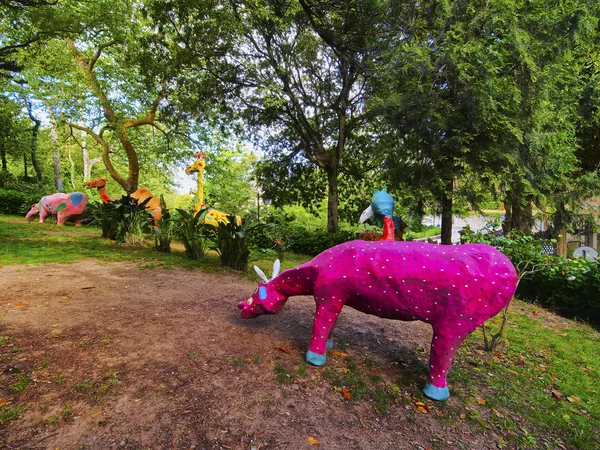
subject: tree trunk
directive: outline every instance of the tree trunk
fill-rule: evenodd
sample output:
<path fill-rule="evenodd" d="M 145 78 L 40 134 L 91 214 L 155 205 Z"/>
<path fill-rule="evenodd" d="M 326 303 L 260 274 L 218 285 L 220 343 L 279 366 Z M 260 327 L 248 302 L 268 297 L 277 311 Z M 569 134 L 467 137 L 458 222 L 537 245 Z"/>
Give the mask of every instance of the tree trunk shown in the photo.
<path fill-rule="evenodd" d="M 89 150 L 88 150 L 85 138 L 86 138 L 86 133 L 82 131 L 82 139 L 81 144 L 84 169 L 83 174 L 84 182 L 91 181 L 92 177 L 91 175 L 93 166 L 97 163 L 102 161 L 102 157 L 98 157 L 90 159 L 89 154 Z"/>
<path fill-rule="evenodd" d="M 7 161 L 6 156 L 5 145 L 4 141 L 0 139 L 0 153 L 1 167 L 3 172 L 7 172 Z"/>
<path fill-rule="evenodd" d="M 38 163 L 36 154 L 37 146 L 37 139 L 41 122 L 41 121 L 34 117 L 32 113 L 32 109 L 30 103 L 26 101 L 29 115 L 34 124 L 32 131 L 31 152 L 31 159 L 32 165 L 36 173 L 37 179 L 40 182 L 42 182 L 42 173 Z"/>
<path fill-rule="evenodd" d="M 49 113 L 51 126 L 50 133 L 54 147 L 53 157 L 54 177 L 55 185 L 57 192 L 63 192 L 63 182 L 61 173 L 60 150 L 60 144 L 58 135 L 58 131 L 56 122 L 54 118 L 54 111 L 50 106 L 46 105 Z"/>
<path fill-rule="evenodd" d="M 24 165 L 24 180 L 26 183 L 29 182 L 28 172 L 28 168 L 27 155 L 25 151 L 23 155 Z"/>
<path fill-rule="evenodd" d="M 505 218 L 502 224 L 502 229 L 505 236 L 509 235 L 511 230 L 512 230 L 512 206 L 511 204 L 508 200 L 504 201 L 505 214 Z"/>
<path fill-rule="evenodd" d="M 530 234 L 532 229 L 533 223 L 533 213 L 532 204 L 529 198 L 524 206 L 522 206 L 518 198 L 512 202 L 512 229 L 516 229 L 526 234 Z"/>
<path fill-rule="evenodd" d="M 446 245 L 452 245 L 452 207 L 453 203 L 452 192 L 451 190 L 450 192 L 445 194 L 445 199 L 444 197 L 441 202 L 442 208 L 441 238 L 441 244 Z"/>
<path fill-rule="evenodd" d="M 328 181 L 328 206 L 327 229 L 328 232 L 339 232 L 338 208 L 339 204 L 338 179 L 338 165 L 336 160 L 327 165 L 325 169 L 327 173 Z"/>
<path fill-rule="evenodd" d="M 68 155 L 68 160 L 69 158 L 71 168 L 70 173 L 70 181 L 73 188 L 75 188 L 76 185 L 75 180 L 75 170 L 76 170 L 74 161 L 73 161 L 70 149 L 69 148 Z"/>

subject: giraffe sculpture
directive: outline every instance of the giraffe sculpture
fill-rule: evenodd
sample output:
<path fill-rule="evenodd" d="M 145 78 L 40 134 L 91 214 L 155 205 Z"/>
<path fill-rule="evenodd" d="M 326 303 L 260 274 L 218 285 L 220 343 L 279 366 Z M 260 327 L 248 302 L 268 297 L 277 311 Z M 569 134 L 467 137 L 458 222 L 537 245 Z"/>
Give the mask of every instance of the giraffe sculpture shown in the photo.
<path fill-rule="evenodd" d="M 141 187 L 134 192 L 129 196 L 135 199 L 140 203 L 151 197 L 145 207 L 147 211 L 152 217 L 155 227 L 157 221 L 162 218 L 160 200 L 152 195 L 148 189 Z M 97 178 L 91 181 L 82 183 L 88 189 L 97 188 L 103 203 L 113 203 L 116 199 L 109 197 L 106 191 L 106 184 L 108 180 L 105 178 Z"/>
<path fill-rule="evenodd" d="M 206 152 L 200 152 L 195 154 L 196 160 L 185 169 L 186 174 L 190 175 L 197 172 L 198 173 L 197 182 L 197 191 L 194 200 L 194 215 L 206 207 L 204 200 L 204 188 L 203 173 L 206 166 L 205 158 Z M 219 222 L 229 223 L 228 216 L 230 214 L 211 208 L 210 207 L 202 223 L 216 227 L 218 227 Z M 241 217 L 235 216 L 236 225 L 240 226 L 242 221 Z"/>

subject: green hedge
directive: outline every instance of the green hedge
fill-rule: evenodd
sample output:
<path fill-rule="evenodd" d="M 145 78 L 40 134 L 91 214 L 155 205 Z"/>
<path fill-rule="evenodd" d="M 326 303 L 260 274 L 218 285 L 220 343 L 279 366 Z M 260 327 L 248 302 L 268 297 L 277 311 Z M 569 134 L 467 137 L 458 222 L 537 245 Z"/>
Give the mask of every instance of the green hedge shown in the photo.
<path fill-rule="evenodd" d="M 0 213 L 5 214 L 13 214 L 15 215 L 27 213 L 31 207 L 32 204 L 39 202 L 41 196 L 37 194 L 30 194 L 8 189 L 0 189 Z"/>
<path fill-rule="evenodd" d="M 564 316 L 573 317 L 587 321 L 597 327 L 600 326 L 600 265 L 593 261 L 586 261 L 581 258 L 570 259 L 555 257 L 552 265 L 528 278 L 523 279 L 517 292 L 519 298 L 538 303 L 543 306 L 554 310 Z"/>
<path fill-rule="evenodd" d="M 588 322 L 596 327 L 600 327 L 600 263 L 592 261 L 586 261 L 580 258 L 570 259 L 542 254 L 542 241 L 514 232 L 508 237 L 495 237 L 492 233 L 469 235 L 468 241 L 486 243 L 494 246 L 507 255 L 520 273 L 531 272 L 520 281 L 516 295 L 522 300 L 539 304 L 553 310 L 566 317 L 576 318 Z"/>

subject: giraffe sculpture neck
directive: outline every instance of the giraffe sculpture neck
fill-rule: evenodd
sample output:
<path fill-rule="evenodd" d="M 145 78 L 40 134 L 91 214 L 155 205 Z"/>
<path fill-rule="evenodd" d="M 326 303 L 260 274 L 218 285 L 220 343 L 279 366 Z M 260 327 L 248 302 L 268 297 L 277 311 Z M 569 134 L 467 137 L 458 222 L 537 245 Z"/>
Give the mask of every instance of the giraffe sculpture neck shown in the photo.
<path fill-rule="evenodd" d="M 203 175 L 204 168 L 202 166 L 201 170 L 199 167 L 198 173 L 197 186 L 197 191 L 196 195 L 194 199 L 194 214 L 198 213 L 201 209 L 205 207 L 204 200 L 204 194 L 203 190 L 204 186 Z"/>
<path fill-rule="evenodd" d="M 98 186 L 97 189 L 101 197 L 102 202 L 106 204 L 106 203 L 110 203 L 113 199 L 110 198 L 107 193 L 106 190 L 105 186 Z"/>

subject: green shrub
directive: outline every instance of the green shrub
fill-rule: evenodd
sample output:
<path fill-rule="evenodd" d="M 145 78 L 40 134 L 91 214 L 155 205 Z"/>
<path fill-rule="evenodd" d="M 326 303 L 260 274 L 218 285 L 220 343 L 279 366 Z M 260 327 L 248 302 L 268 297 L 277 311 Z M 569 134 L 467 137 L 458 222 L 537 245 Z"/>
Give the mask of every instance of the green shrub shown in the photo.
<path fill-rule="evenodd" d="M 248 260 L 250 255 L 249 244 L 249 238 L 254 232 L 266 227 L 266 224 L 246 220 L 245 219 L 239 227 L 236 223 L 236 215 L 228 215 L 229 223 L 220 222 L 215 235 L 214 234 L 215 249 L 219 254 L 223 266 L 236 270 L 246 272 L 248 269 Z"/>
<path fill-rule="evenodd" d="M 181 225 L 179 229 L 179 234 L 184 245 L 186 254 L 190 259 L 197 260 L 201 259 L 205 252 L 205 244 L 206 236 L 205 227 L 202 223 L 208 211 L 208 207 L 199 211 L 195 214 L 182 209 L 177 209 L 177 210 L 181 216 Z"/>
<path fill-rule="evenodd" d="M 97 224 L 101 226 L 102 230 L 102 237 L 113 239 L 120 243 L 124 243 L 132 245 L 140 245 L 144 239 L 144 234 L 148 229 L 152 221 L 150 216 L 146 211 L 146 205 L 151 198 L 149 197 L 139 204 L 136 199 L 124 194 L 121 199 L 105 203 L 94 203 L 88 206 L 88 213 L 93 218 L 90 224 Z"/>
<path fill-rule="evenodd" d="M 170 246 L 175 226 L 174 220 L 171 217 L 170 212 L 166 205 L 162 193 L 160 197 L 161 213 L 161 219 L 159 219 L 153 229 L 155 240 L 155 246 L 156 250 L 169 253 L 171 250 Z"/>
<path fill-rule="evenodd" d="M 16 215 L 21 214 L 26 214 L 31 209 L 31 205 L 39 202 L 42 196 L 38 194 L 31 194 L 14 190 L 0 188 L 0 213 L 5 214 L 12 214 Z"/>
<path fill-rule="evenodd" d="M 543 306 L 554 310 L 562 315 L 587 321 L 597 327 L 600 326 L 600 265 L 594 261 L 587 261 L 581 258 L 568 259 L 561 257 L 555 257 L 552 265 L 526 279 L 521 282 L 517 293 L 521 299 L 538 303 Z"/>
<path fill-rule="evenodd" d="M 118 211 L 112 203 L 93 202 L 88 204 L 86 214 L 91 218 L 89 224 L 90 225 L 99 225 L 102 230 L 102 238 L 116 240 L 118 222 L 119 218 Z"/>
<path fill-rule="evenodd" d="M 494 246 L 507 255 L 519 273 L 533 272 L 523 277 L 519 284 L 516 295 L 524 301 L 533 302 L 554 310 L 563 316 L 576 318 L 587 321 L 596 326 L 600 326 L 600 265 L 594 261 L 587 261 L 580 258 L 570 259 L 543 254 L 543 241 L 513 231 L 508 237 L 497 237 L 490 233 L 485 234 L 479 233 L 469 235 L 469 242 L 475 242 L 486 243 Z"/>

